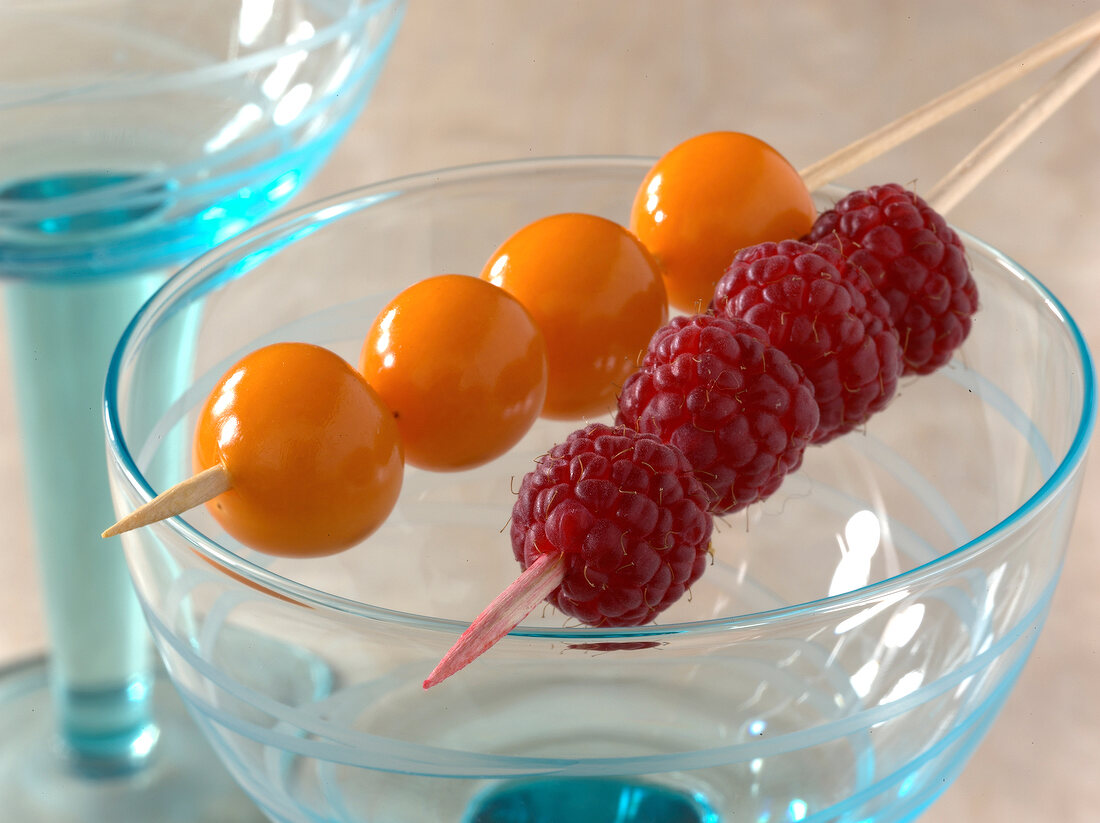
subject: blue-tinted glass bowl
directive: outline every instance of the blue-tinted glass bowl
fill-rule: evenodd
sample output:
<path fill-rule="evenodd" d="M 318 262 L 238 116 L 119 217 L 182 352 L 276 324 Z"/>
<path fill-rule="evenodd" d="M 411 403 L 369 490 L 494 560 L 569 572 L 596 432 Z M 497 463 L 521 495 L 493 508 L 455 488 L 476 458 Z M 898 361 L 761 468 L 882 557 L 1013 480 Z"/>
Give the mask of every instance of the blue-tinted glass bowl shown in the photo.
<path fill-rule="evenodd" d="M 61 1 L 15 0 L 0 7 L 4 47 L 0 52 L 0 277 L 46 279 L 98 276 L 179 266 L 220 240 L 236 234 L 286 201 L 319 167 L 367 100 L 399 26 L 405 0 L 194 0 L 185 4 L 139 0 Z"/>
<path fill-rule="evenodd" d="M 651 626 L 616 630 L 581 628 L 542 608 L 467 670 L 426 693 L 420 682 L 469 621 L 517 572 L 504 531 L 516 481 L 571 425 L 541 421 L 513 452 L 484 468 L 456 475 L 408 471 L 399 506 L 382 530 L 357 548 L 328 559 L 299 561 L 262 557 L 231 541 L 202 510 L 129 535 L 125 547 L 137 589 L 170 675 L 227 766 L 260 806 L 276 821 L 618 821 L 896 821 L 913 819 L 956 777 L 1008 694 L 1044 622 L 1065 553 L 1097 403 L 1092 365 L 1075 323 L 1042 284 L 996 250 L 966 237 L 983 304 L 970 338 L 952 363 L 935 375 L 906 381 L 893 405 L 862 430 L 814 450 L 774 498 L 719 526 L 714 563 L 690 594 Z M 117 350 L 107 388 L 107 434 L 116 507 L 125 512 L 189 471 L 188 445 L 197 407 L 222 371 L 249 349 L 278 340 L 305 340 L 331 347 L 354 362 L 367 327 L 381 306 L 403 285 L 442 271 L 477 273 L 500 241 L 529 220 L 559 211 L 588 211 L 623 221 L 648 160 L 583 158 L 498 164 L 434 173 L 367 187 L 256 228 L 202 258 L 175 277 L 138 315 Z M 195 366 L 185 390 L 157 388 L 181 334 Z"/>

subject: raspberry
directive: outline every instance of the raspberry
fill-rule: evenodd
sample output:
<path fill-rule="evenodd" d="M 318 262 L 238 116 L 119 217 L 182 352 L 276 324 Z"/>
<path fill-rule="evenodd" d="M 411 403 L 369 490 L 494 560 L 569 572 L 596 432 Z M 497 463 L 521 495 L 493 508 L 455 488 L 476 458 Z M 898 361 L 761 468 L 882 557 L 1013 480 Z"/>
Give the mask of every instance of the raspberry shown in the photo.
<path fill-rule="evenodd" d="M 846 265 L 842 256 L 832 248 L 789 240 L 778 243 L 766 243 L 740 250 L 716 287 L 712 308 L 720 315 L 742 319 L 763 327 L 771 343 L 801 367 L 813 385 L 821 419 L 811 442 L 821 444 L 864 424 L 872 414 L 883 409 L 893 397 L 903 365 L 897 332 L 889 318 L 889 308 L 863 273 Z"/>
<path fill-rule="evenodd" d="M 893 322 L 899 330 L 906 374 L 927 374 L 946 364 L 968 335 L 978 304 L 977 287 L 971 275 L 961 240 L 941 216 L 916 194 L 894 183 L 851 193 L 818 217 L 807 239 L 830 244 L 844 253 L 852 266 L 863 271 L 888 302 Z"/>
<path fill-rule="evenodd" d="M 786 474 L 800 467 L 804 451 L 818 425 L 819 412 L 811 383 L 783 352 L 771 345 L 764 330 L 746 321 L 709 314 L 675 318 L 654 334 L 640 370 L 627 379 L 619 399 L 619 421 L 640 431 L 652 433 L 682 450 L 707 493 L 712 514 L 728 514 L 768 497 L 779 487 Z"/>
<path fill-rule="evenodd" d="M 656 436 L 602 424 L 592 424 L 570 435 L 540 460 L 538 467 L 524 478 L 512 513 L 511 536 L 515 558 L 526 568 L 542 554 L 561 553 L 564 557 L 564 579 L 548 598 L 559 610 L 593 626 L 628 626 L 648 623 L 674 602 L 702 575 L 708 561 L 712 523 L 705 493 L 685 455 Z"/>
<path fill-rule="evenodd" d="M 522 481 L 510 523 L 513 553 L 525 571 L 480 614 L 423 682 L 426 689 L 438 684 L 474 660 L 510 631 L 544 598 L 568 614 L 594 626 L 627 626 L 647 623 L 681 596 L 702 574 L 708 563 L 713 520 L 706 510 L 707 498 L 684 454 L 653 435 L 592 423 L 553 448 Z"/>

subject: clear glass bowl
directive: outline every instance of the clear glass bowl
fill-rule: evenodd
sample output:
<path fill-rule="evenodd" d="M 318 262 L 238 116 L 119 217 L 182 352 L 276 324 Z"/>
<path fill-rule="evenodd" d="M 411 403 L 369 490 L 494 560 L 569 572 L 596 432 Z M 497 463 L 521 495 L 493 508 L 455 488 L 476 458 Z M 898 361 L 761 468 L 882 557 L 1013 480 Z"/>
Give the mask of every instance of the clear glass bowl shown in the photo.
<path fill-rule="evenodd" d="M 984 303 L 971 336 L 953 363 L 933 376 L 906 381 L 893 405 L 862 430 L 813 451 L 773 498 L 719 525 L 712 568 L 656 625 L 614 630 L 577 627 L 549 609 L 538 610 L 483 658 L 427 693 L 420 683 L 472 617 L 518 573 L 504 532 L 516 483 L 535 458 L 575 426 L 542 421 L 512 452 L 485 468 L 453 475 L 408 471 L 399 506 L 380 532 L 346 554 L 302 562 L 261 556 L 229 540 L 202 509 L 129 535 L 126 550 L 136 587 L 170 675 L 227 766 L 275 821 L 720 821 L 895 821 L 912 819 L 951 782 L 998 711 L 1036 640 L 1061 568 L 1097 404 L 1092 365 L 1075 323 L 1039 281 L 983 242 L 965 238 Z M 305 340 L 331 347 L 354 362 L 369 322 L 397 289 L 441 271 L 476 274 L 501 240 L 530 220 L 559 211 L 588 211 L 622 221 L 649 161 L 641 158 L 579 158 L 506 163 L 432 173 L 367 187 L 261 226 L 203 257 L 170 281 L 136 317 L 115 355 L 107 385 L 107 432 L 115 507 L 125 512 L 189 472 L 189 443 L 196 410 L 222 372 L 245 352 L 276 340 Z M 180 335 L 189 342 L 192 377 L 181 390 L 157 379 L 179 355 Z"/>
<path fill-rule="evenodd" d="M 392 43 L 404 10 L 404 0 L 196 0 L 186 4 L 135 0 L 15 0 L 0 7 L 0 28 L 6 36 L 0 55 L 0 276 L 37 279 L 122 273 L 165 266 L 176 267 L 281 205 L 314 173 L 363 107 Z"/>

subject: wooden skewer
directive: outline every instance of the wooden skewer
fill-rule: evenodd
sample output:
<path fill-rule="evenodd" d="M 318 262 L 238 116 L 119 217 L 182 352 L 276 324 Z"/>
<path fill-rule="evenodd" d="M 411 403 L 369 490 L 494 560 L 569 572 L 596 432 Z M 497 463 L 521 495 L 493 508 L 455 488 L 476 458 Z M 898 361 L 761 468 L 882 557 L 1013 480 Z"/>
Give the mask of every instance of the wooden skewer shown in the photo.
<path fill-rule="evenodd" d="M 1100 34 L 1100 12 L 1096 12 L 961 85 L 867 135 L 800 171 L 807 188 L 812 191 L 873 159 L 964 108 L 999 90 L 1010 83 Z"/>
<path fill-rule="evenodd" d="M 931 188 L 924 198 L 938 212 L 945 215 L 1000 163 L 1100 70 L 1100 37 L 1098 37 L 1039 90 L 1026 100 L 968 155 Z"/>
<path fill-rule="evenodd" d="M 232 487 L 230 476 L 227 470 L 220 464 L 203 471 L 176 484 L 121 519 L 102 533 L 104 539 L 178 515 L 212 499 Z"/>

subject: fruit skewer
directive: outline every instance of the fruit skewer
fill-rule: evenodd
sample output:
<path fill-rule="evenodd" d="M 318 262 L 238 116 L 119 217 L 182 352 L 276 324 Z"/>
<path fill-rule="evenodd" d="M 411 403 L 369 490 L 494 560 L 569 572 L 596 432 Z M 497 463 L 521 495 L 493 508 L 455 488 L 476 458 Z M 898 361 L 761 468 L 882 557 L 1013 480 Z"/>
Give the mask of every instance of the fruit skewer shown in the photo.
<path fill-rule="evenodd" d="M 277 344 L 253 351 L 228 371 L 212 391 L 197 421 L 194 456 L 195 474 L 167 490 L 105 530 L 104 538 L 147 525 L 205 504 L 227 532 L 254 549 L 287 556 L 306 556 L 349 548 L 387 517 L 397 494 L 380 494 L 375 501 L 344 489 L 367 490 L 384 477 L 383 488 L 399 485 L 399 473 L 385 462 L 376 465 L 372 438 L 395 444 L 401 463 L 438 471 L 455 471 L 474 467 L 506 452 L 527 432 L 542 408 L 547 384 L 545 343 L 527 310 L 507 291 L 477 278 L 454 274 L 429 277 L 403 290 L 377 315 L 365 338 L 358 370 L 326 348 L 301 344 Z M 356 377 L 354 397 L 371 397 L 370 409 L 362 408 L 358 425 L 339 427 L 354 406 L 344 394 L 324 388 L 322 374 Z M 362 529 L 343 528 L 336 523 L 361 523 Z"/>
<path fill-rule="evenodd" d="M 949 209 L 982 181 L 989 172 L 1081 87 L 1100 67 L 1100 37 L 1030 97 L 940 181 L 935 188 L 937 200 Z M 493 601 L 460 637 L 423 682 L 425 690 L 435 686 L 465 667 L 510 631 L 549 593 L 555 592 L 566 578 L 567 568 L 562 551 L 535 556 L 515 581 Z M 525 560 L 516 544 L 516 531 L 513 526 L 513 545 L 518 559 Z"/>
<path fill-rule="evenodd" d="M 1100 14 L 1094 14 L 977 78 L 880 130 L 822 161 L 810 169 L 824 181 L 851 168 L 851 158 L 858 155 L 861 163 L 894 146 L 984 95 L 994 92 L 1010 81 L 1054 58 L 1100 30 Z M 951 190 L 956 202 L 968 188 L 974 186 L 988 170 L 1065 101 L 1098 67 L 1095 53 L 1099 47 L 1093 46 L 1091 60 L 1086 53 L 1018 109 L 1011 119 L 959 166 L 970 166 L 965 180 L 956 174 Z M 233 485 L 230 473 L 222 465 L 216 465 L 178 484 L 124 518 L 103 533 L 110 536 L 182 513 L 231 489 Z M 985 158 L 979 167 L 977 158 Z"/>
<path fill-rule="evenodd" d="M 1095 13 L 977 77 L 812 165 L 801 173 L 810 184 L 826 182 L 908 139 L 984 96 L 992 93 L 1100 33 L 1100 13 Z M 939 183 L 930 196 L 943 208 L 952 206 L 998 162 L 1071 96 L 1097 69 L 1097 53 L 1100 45 L 1094 44 L 1014 112 L 1012 116 Z M 232 487 L 231 475 L 224 466 L 216 465 L 178 483 L 123 518 L 103 532 L 103 537 L 109 537 L 181 514 L 198 505 L 212 500 Z"/>

